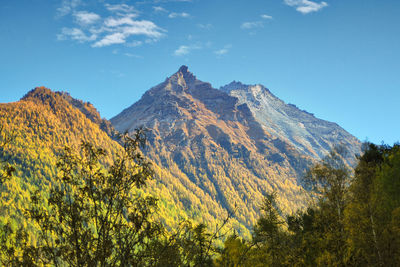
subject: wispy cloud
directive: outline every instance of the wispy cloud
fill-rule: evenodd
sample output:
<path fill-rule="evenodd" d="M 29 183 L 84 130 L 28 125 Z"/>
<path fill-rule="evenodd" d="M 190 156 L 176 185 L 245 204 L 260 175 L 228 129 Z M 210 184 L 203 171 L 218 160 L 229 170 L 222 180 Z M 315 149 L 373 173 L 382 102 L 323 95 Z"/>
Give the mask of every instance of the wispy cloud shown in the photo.
<path fill-rule="evenodd" d="M 98 37 L 94 34 L 89 35 L 91 36 L 85 34 L 81 29 L 77 28 L 62 28 L 61 33 L 57 35 L 57 39 L 60 40 L 65 40 L 69 38 L 73 40 L 77 41 L 81 43 L 86 42 L 93 41 Z"/>
<path fill-rule="evenodd" d="M 168 17 L 171 18 L 179 18 L 177 17 L 185 18 L 189 18 L 190 16 L 191 15 L 185 12 L 179 13 L 173 12 L 169 14 Z"/>
<path fill-rule="evenodd" d="M 105 6 L 107 9 L 108 10 L 115 13 L 125 14 L 128 13 L 136 13 L 136 11 L 133 6 L 130 6 L 126 4 L 114 4 L 116 5 L 109 4 L 105 4 Z"/>
<path fill-rule="evenodd" d="M 153 9 L 155 12 L 162 13 L 167 13 L 168 11 L 168 10 L 160 6 L 154 6 Z"/>
<path fill-rule="evenodd" d="M 197 24 L 197 27 L 201 29 L 208 30 L 212 28 L 214 26 L 210 23 L 206 24 L 199 24 L 201 23 Z"/>
<path fill-rule="evenodd" d="M 266 22 L 268 20 L 272 20 L 273 18 L 272 16 L 265 14 L 263 14 L 259 16 L 262 19 L 255 21 L 251 21 L 243 22 L 240 26 L 241 29 L 245 30 L 253 30 L 257 28 L 262 28 Z M 252 31 L 251 34 L 256 34 L 254 33 L 256 32 Z"/>
<path fill-rule="evenodd" d="M 222 49 L 214 51 L 215 54 L 220 56 L 228 53 L 229 51 L 229 49 L 225 48 Z"/>
<path fill-rule="evenodd" d="M 171 12 L 163 7 L 159 6 L 153 6 L 153 8 L 154 12 L 159 13 L 169 14 L 168 15 L 168 17 L 171 18 L 189 18 L 190 16 L 190 14 L 185 12 L 180 12 L 182 13 L 176 12 Z"/>
<path fill-rule="evenodd" d="M 303 14 L 306 14 L 319 11 L 320 10 L 323 8 L 328 6 L 327 2 L 321 1 L 323 2 L 316 2 L 308 0 L 284 0 L 284 3 L 289 6 L 293 7 L 299 12 Z"/>
<path fill-rule="evenodd" d="M 130 53 L 124 53 L 125 56 L 133 58 L 144 58 L 142 56 Z"/>
<path fill-rule="evenodd" d="M 145 42 L 155 42 L 164 36 L 167 31 L 157 26 L 154 22 L 147 20 L 138 20 L 139 12 L 131 6 L 124 4 L 110 5 L 112 4 L 105 4 L 104 6 L 106 10 L 110 12 L 110 16 L 103 18 L 95 13 L 87 11 L 74 11 L 72 13 L 76 27 L 62 29 L 60 34 L 56 35 L 58 40 L 64 40 L 71 39 L 82 43 L 85 42 L 91 42 L 91 47 L 101 47 L 119 44 L 124 44 L 131 47 L 143 45 L 143 41 L 137 40 L 132 40 L 134 36 L 141 36 L 147 38 Z"/>
<path fill-rule="evenodd" d="M 192 0 L 145 0 L 141 2 L 144 3 L 161 3 L 176 2 L 192 2 Z"/>
<path fill-rule="evenodd" d="M 241 24 L 240 28 L 243 29 L 251 29 L 261 27 L 263 27 L 263 23 L 260 21 L 256 21 L 252 22 L 245 22 Z"/>
<path fill-rule="evenodd" d="M 107 25 L 116 25 L 111 27 L 106 30 L 112 32 L 95 43 L 94 42 L 93 47 L 99 47 L 108 46 L 114 44 L 119 44 L 126 43 L 128 37 L 135 35 L 142 35 L 153 39 L 151 40 L 156 40 L 160 38 L 164 35 L 163 30 L 151 21 L 143 20 L 128 20 L 108 22 L 110 23 Z"/>
<path fill-rule="evenodd" d="M 123 33 L 117 32 L 115 33 L 114 33 L 107 35 L 100 40 L 96 42 L 91 46 L 95 47 L 99 47 L 108 46 L 114 44 L 121 44 L 126 42 L 126 37 Z"/>
<path fill-rule="evenodd" d="M 123 25 L 131 25 L 135 24 L 136 21 L 132 19 L 134 18 L 138 15 L 135 14 L 128 14 L 123 16 L 117 17 L 111 17 L 107 18 L 104 22 L 104 25 L 107 27 L 117 27 Z"/>
<path fill-rule="evenodd" d="M 182 56 L 187 55 L 192 52 L 191 51 L 200 49 L 203 47 L 199 45 L 180 45 L 179 48 L 174 51 L 174 55 L 177 56 Z"/>
<path fill-rule="evenodd" d="M 233 46 L 229 44 L 230 45 L 226 45 L 221 49 L 214 51 L 214 53 L 218 56 L 222 56 L 228 53 L 230 49 Z"/>
<path fill-rule="evenodd" d="M 181 45 L 179 48 L 174 51 L 174 55 L 177 56 L 181 56 L 189 54 L 190 50 L 190 47 L 189 46 Z"/>
<path fill-rule="evenodd" d="M 80 11 L 78 12 L 74 12 L 73 16 L 75 17 L 76 23 L 81 24 L 79 25 L 86 26 L 95 23 L 101 19 L 101 18 L 98 14 L 90 12 L 84 11 Z"/>
<path fill-rule="evenodd" d="M 127 43 L 126 46 L 131 47 L 137 47 L 142 45 L 143 43 L 142 41 L 134 40 L 134 41 Z"/>
<path fill-rule="evenodd" d="M 269 15 L 265 14 L 262 14 L 260 17 L 263 19 L 273 19 L 273 17 Z"/>
<path fill-rule="evenodd" d="M 63 0 L 60 7 L 58 9 L 57 7 L 57 11 L 56 15 L 59 17 L 62 17 L 67 15 L 71 13 L 81 4 L 81 0 Z"/>

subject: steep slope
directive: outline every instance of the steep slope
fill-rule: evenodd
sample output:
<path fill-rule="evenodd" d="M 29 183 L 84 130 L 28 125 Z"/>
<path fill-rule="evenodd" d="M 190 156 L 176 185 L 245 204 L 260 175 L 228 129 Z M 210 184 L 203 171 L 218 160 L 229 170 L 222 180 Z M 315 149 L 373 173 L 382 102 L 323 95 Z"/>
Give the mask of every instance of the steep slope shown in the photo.
<path fill-rule="evenodd" d="M 330 122 L 316 118 L 314 115 L 298 108 L 292 104 L 287 104 L 272 94 L 268 89 L 261 85 L 245 85 L 239 82 L 233 82 L 219 89 L 237 98 L 239 103 L 247 105 L 256 119 L 262 126 L 267 131 L 272 135 L 291 143 L 302 153 L 320 159 L 330 151 L 334 146 L 341 145 L 345 147 L 349 152 L 347 158 L 350 164 L 355 164 L 355 155 L 360 153 L 361 144 L 358 140 L 335 123 Z"/>
<path fill-rule="evenodd" d="M 158 178 L 169 190 L 180 193 L 179 200 L 187 210 L 201 209 L 200 213 L 193 213 L 192 216 L 206 218 L 211 217 L 222 218 L 227 210 L 238 209 L 235 216 L 238 223 L 247 227 L 254 223 L 264 193 L 277 190 L 283 212 L 293 212 L 304 204 L 307 198 L 297 180 L 311 160 L 297 151 L 294 146 L 282 139 L 273 136 L 265 130 L 255 118 L 246 104 L 239 103 L 238 99 L 212 87 L 209 83 L 202 82 L 189 72 L 186 66 L 182 66 L 176 73 L 162 83 L 148 90 L 140 100 L 110 120 L 117 130 L 133 132 L 135 128 L 142 127 L 148 128 L 150 144 L 145 153 L 162 168 L 172 173 L 173 182 L 164 180 L 162 176 Z M 183 194 L 175 188 L 174 184 L 182 184 L 187 191 Z"/>

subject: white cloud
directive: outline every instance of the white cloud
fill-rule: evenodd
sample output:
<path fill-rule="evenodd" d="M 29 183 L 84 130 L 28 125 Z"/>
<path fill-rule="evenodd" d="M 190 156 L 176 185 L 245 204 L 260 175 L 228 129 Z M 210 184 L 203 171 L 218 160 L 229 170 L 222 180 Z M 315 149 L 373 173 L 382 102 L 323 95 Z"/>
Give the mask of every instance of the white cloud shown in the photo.
<path fill-rule="evenodd" d="M 225 48 L 218 50 L 214 51 L 215 54 L 220 56 L 228 53 L 230 51 L 226 48 Z"/>
<path fill-rule="evenodd" d="M 141 41 L 135 40 L 131 42 L 126 44 L 128 47 L 137 47 L 142 45 L 144 43 Z"/>
<path fill-rule="evenodd" d="M 75 40 L 82 43 L 96 40 L 97 36 L 94 34 L 93 34 L 89 36 L 84 33 L 81 29 L 75 28 L 62 28 L 61 34 L 58 34 L 57 37 L 58 40 L 65 40 L 69 38 L 73 40 Z"/>
<path fill-rule="evenodd" d="M 93 44 L 93 47 L 99 47 L 108 46 L 114 44 L 119 44 L 126 43 L 127 38 L 134 35 L 143 35 L 150 38 L 157 39 L 161 38 L 163 36 L 162 29 L 157 26 L 153 22 L 145 20 L 137 21 L 133 20 L 129 22 L 128 26 L 119 27 L 107 29 L 113 33 L 107 35 L 100 40 Z M 117 23 L 114 25 L 122 25 Z"/>
<path fill-rule="evenodd" d="M 323 1 L 319 3 L 313 1 L 307 0 L 284 0 L 284 3 L 289 6 L 293 7 L 299 12 L 303 14 L 307 14 L 312 12 L 316 12 L 322 9 L 323 8 L 328 6 L 328 4 L 327 3 Z"/>
<path fill-rule="evenodd" d="M 144 0 L 143 3 L 162 3 L 177 2 L 192 2 L 192 0 Z"/>
<path fill-rule="evenodd" d="M 160 6 L 154 6 L 153 9 L 155 12 L 161 12 L 159 13 L 164 12 L 165 13 L 169 11 L 164 8 Z"/>
<path fill-rule="evenodd" d="M 166 30 L 159 27 L 153 22 L 148 20 L 138 20 L 139 13 L 131 6 L 124 4 L 115 5 L 105 4 L 105 8 L 112 14 L 108 18 L 104 19 L 95 13 L 86 11 L 73 12 L 74 23 L 79 27 L 67 28 L 63 28 L 60 34 L 57 35 L 58 40 L 64 40 L 69 39 L 81 42 L 92 42 L 91 47 L 101 47 L 119 44 L 124 44 L 131 47 L 139 46 L 143 44 L 143 41 L 133 40 L 132 36 L 143 36 L 152 42 L 156 42 L 165 35 Z"/>
<path fill-rule="evenodd" d="M 228 53 L 230 49 L 233 46 L 231 45 L 225 45 L 224 48 L 214 51 L 214 53 L 218 56 L 222 56 Z"/>
<path fill-rule="evenodd" d="M 117 32 L 112 34 L 107 35 L 92 45 L 94 47 L 99 47 L 108 46 L 114 44 L 119 44 L 124 43 L 127 41 L 125 40 L 126 36 L 123 33 Z"/>
<path fill-rule="evenodd" d="M 57 8 L 57 14 L 55 14 L 59 17 L 62 17 L 67 15 L 73 12 L 75 8 L 81 4 L 81 0 L 63 0 L 61 4 L 61 7 Z"/>
<path fill-rule="evenodd" d="M 198 28 L 208 30 L 212 28 L 213 26 L 213 25 L 209 23 L 207 24 L 197 24 Z"/>
<path fill-rule="evenodd" d="M 162 37 L 163 36 L 162 29 L 157 26 L 157 25 L 150 21 L 144 20 L 140 20 L 142 21 L 135 21 L 127 27 L 124 27 L 121 29 L 124 34 L 129 36 L 130 35 L 144 35 L 148 37 L 155 38 L 157 39 Z"/>
<path fill-rule="evenodd" d="M 142 56 L 130 53 L 124 53 L 125 56 L 133 58 L 144 58 Z"/>
<path fill-rule="evenodd" d="M 269 15 L 265 14 L 262 14 L 261 17 L 263 19 L 273 19 L 273 17 Z"/>
<path fill-rule="evenodd" d="M 83 26 L 86 26 L 94 23 L 100 20 L 101 18 L 98 14 L 90 12 L 84 11 L 80 11 L 78 12 L 74 12 L 74 14 L 73 14 L 77 23 Z"/>
<path fill-rule="evenodd" d="M 105 20 L 104 25 L 107 27 L 115 27 L 123 25 L 132 25 L 136 22 L 132 19 L 137 16 L 135 15 L 137 14 L 127 14 L 126 16 L 120 17 L 114 18 L 116 17 L 110 17 Z"/>
<path fill-rule="evenodd" d="M 184 45 L 180 45 L 179 48 L 174 51 L 174 55 L 177 56 L 182 56 L 187 55 L 193 50 L 201 49 L 203 47 L 199 45 L 189 45 L 191 46 Z"/>
<path fill-rule="evenodd" d="M 251 29 L 261 27 L 263 27 L 263 23 L 260 21 L 257 21 L 253 22 L 245 22 L 241 24 L 240 28 L 243 29 Z"/>
<path fill-rule="evenodd" d="M 178 18 L 176 17 L 187 18 L 191 16 L 189 14 L 185 12 L 179 13 L 177 13 L 173 12 L 169 14 L 168 17 L 171 18 Z"/>
<path fill-rule="evenodd" d="M 105 6 L 110 12 L 119 13 L 136 13 L 136 11 L 133 7 L 126 4 L 117 4 L 113 5 L 109 4 L 105 4 Z"/>
<path fill-rule="evenodd" d="M 189 54 L 190 50 L 190 47 L 183 45 L 182 44 L 179 48 L 174 51 L 174 55 L 179 56 L 181 56 Z"/>

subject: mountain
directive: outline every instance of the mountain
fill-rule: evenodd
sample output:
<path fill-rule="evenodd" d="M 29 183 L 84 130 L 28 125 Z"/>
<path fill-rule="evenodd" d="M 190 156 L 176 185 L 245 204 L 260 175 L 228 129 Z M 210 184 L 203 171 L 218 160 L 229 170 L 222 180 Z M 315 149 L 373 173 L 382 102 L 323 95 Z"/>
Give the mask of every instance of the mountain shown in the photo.
<path fill-rule="evenodd" d="M 278 193 L 278 202 L 283 212 L 290 213 L 304 206 L 308 198 L 299 180 L 311 163 L 320 158 L 332 147 L 346 140 L 351 146 L 351 160 L 360 142 L 335 124 L 316 119 L 313 115 L 286 104 L 274 96 L 263 86 L 245 86 L 236 82 L 217 90 L 208 83 L 199 80 L 183 65 L 177 72 L 163 82 L 147 91 L 141 99 L 110 120 L 118 131 L 132 133 L 136 128 L 143 127 L 149 129 L 149 145 L 146 150 L 146 155 L 164 170 L 169 170 L 177 184 L 183 184 L 187 190 L 185 196 L 178 198 L 185 208 L 191 210 L 194 203 L 200 202 L 199 208 L 206 207 L 201 216 L 221 218 L 221 211 L 237 208 L 235 218 L 239 224 L 249 227 L 257 217 L 260 204 L 264 193 L 274 190 Z M 159 176 L 160 181 L 170 190 L 176 190 Z"/>
<path fill-rule="evenodd" d="M 148 145 L 143 151 L 153 164 L 155 176 L 142 193 L 156 195 L 159 199 L 159 217 L 168 228 L 172 228 L 183 219 L 191 219 L 198 222 L 205 222 L 212 228 L 224 221 L 228 211 L 236 210 L 229 223 L 241 236 L 249 236 L 251 227 L 259 216 L 259 209 L 264 193 L 276 190 L 281 212 L 291 213 L 305 206 L 309 198 L 299 179 L 310 164 L 322 157 L 329 147 L 346 141 L 353 158 L 359 142 L 335 124 L 318 120 L 310 114 L 282 102 L 261 86 L 250 86 L 234 83 L 219 89 L 197 79 L 186 66 L 182 66 L 177 72 L 160 84 L 147 91 L 140 100 L 109 121 L 103 119 L 92 104 L 76 99 L 64 92 L 55 92 L 43 87 L 37 87 L 29 92 L 17 102 L 0 104 L 0 124 L 6 132 L 16 134 L 12 145 L 0 151 L 0 158 L 10 161 L 17 169 L 15 176 L 0 187 L 0 223 L 11 222 L 15 225 L 26 223 L 22 215 L 29 202 L 31 192 L 39 190 L 45 195 L 57 181 L 57 159 L 65 144 L 77 148 L 81 141 L 88 141 L 109 151 L 104 164 L 109 163 L 122 148 L 114 139 L 116 130 L 131 133 L 140 126 L 148 128 Z M 297 135 L 296 128 L 301 122 L 306 130 Z M 36 226 L 28 225 L 33 232 Z M 260 88 L 260 94 L 253 88 Z"/>
<path fill-rule="evenodd" d="M 304 110 L 301 110 L 292 104 L 287 104 L 272 94 L 267 88 L 262 85 L 245 85 L 239 82 L 233 82 L 219 89 L 238 99 L 238 104 L 246 104 L 255 118 L 267 132 L 274 136 L 292 144 L 297 150 L 318 160 L 322 158 L 336 145 L 342 145 L 348 150 L 347 159 L 350 165 L 355 165 L 355 155 L 360 154 L 360 143 L 357 139 L 335 123 L 319 119 L 312 114 Z"/>

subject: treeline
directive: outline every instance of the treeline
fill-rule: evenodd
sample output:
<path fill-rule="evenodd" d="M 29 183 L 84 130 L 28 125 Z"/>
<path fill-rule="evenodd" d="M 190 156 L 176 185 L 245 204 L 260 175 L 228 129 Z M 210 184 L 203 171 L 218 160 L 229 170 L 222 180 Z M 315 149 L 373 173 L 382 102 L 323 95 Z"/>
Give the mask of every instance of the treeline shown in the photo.
<path fill-rule="evenodd" d="M 39 229 L 36 233 L 30 233 L 23 223 L 18 229 L 7 224 L 0 226 L 0 259 L 4 266 L 253 266 L 400 266 L 400 146 L 365 144 L 363 154 L 354 170 L 345 165 L 342 149 L 335 149 L 322 161 L 311 168 L 305 176 L 302 184 L 313 193 L 315 201 L 306 209 L 290 215 L 284 215 L 277 207 L 275 191 L 266 195 L 261 206 L 259 219 L 253 228 L 251 240 L 244 240 L 225 226 L 234 213 L 228 213 L 225 221 L 212 231 L 203 224 L 195 225 L 189 221 L 182 221 L 175 229 L 167 231 L 157 216 L 157 199 L 140 191 L 154 174 L 151 165 L 141 154 L 140 148 L 144 143 L 144 136 L 139 130 L 134 137 L 123 136 L 124 150 L 106 167 L 100 163 L 108 152 L 87 142 L 82 143 L 80 152 L 66 147 L 57 164 L 59 174 L 56 182 L 49 192 L 37 191 L 30 196 L 30 206 L 24 210 L 25 218 Z M 1 162 L 0 182 L 12 178 L 13 168 L 5 162 Z M 1 131 L 2 137 L 0 147 L 8 146 L 10 139 Z"/>

